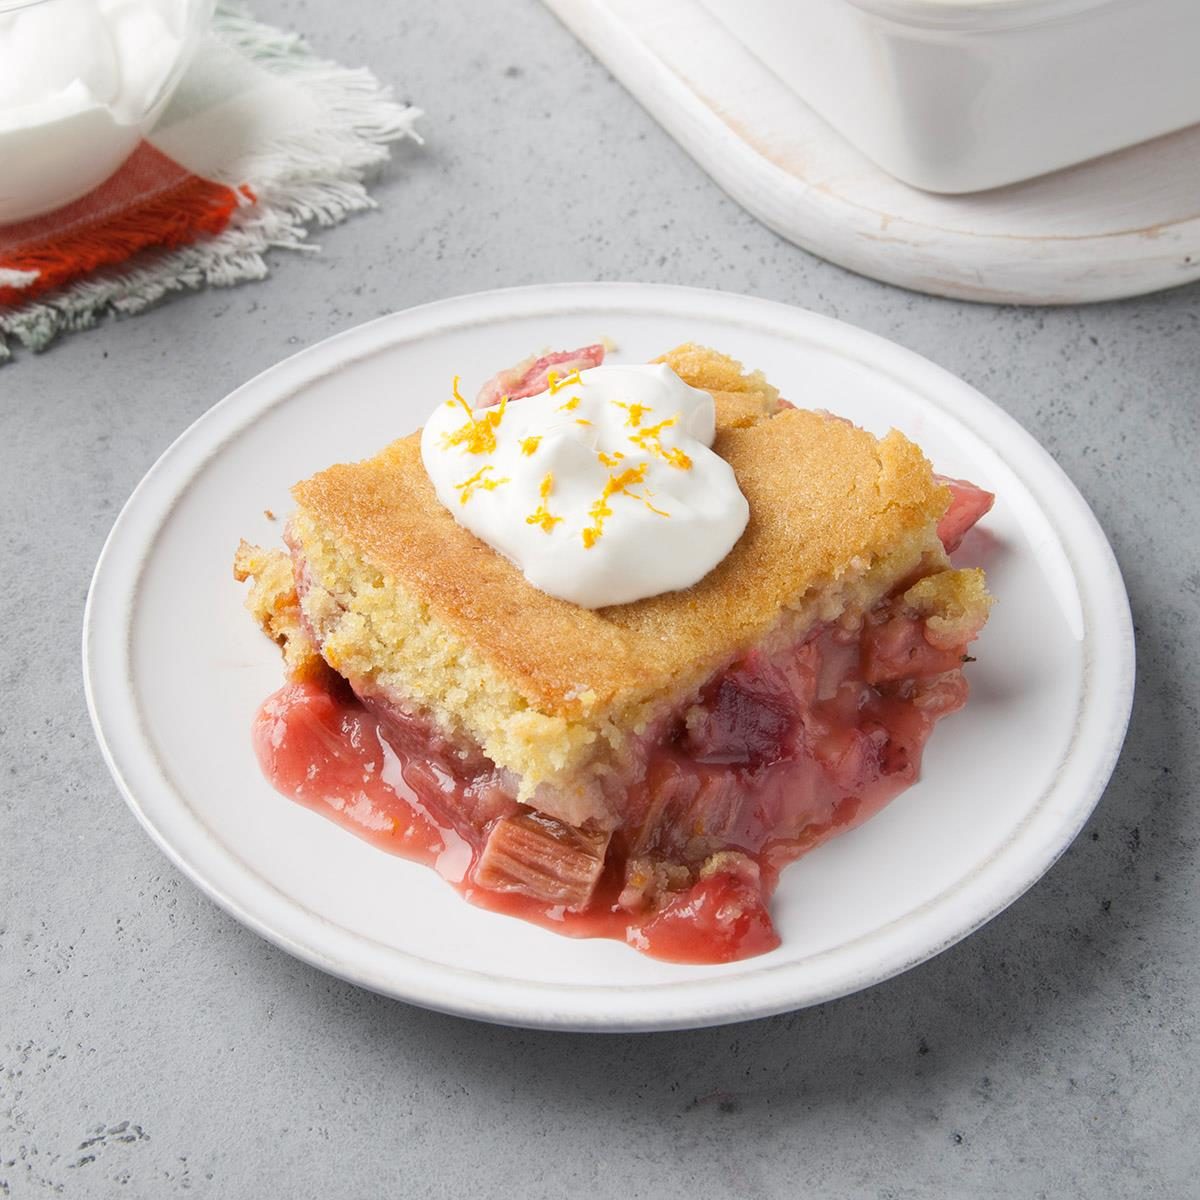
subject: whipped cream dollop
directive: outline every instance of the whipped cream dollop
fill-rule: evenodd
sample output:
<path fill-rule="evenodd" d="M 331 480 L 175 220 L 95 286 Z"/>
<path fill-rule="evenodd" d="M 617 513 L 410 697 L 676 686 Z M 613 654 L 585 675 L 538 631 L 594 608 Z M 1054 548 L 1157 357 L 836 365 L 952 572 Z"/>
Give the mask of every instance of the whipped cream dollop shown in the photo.
<path fill-rule="evenodd" d="M 421 457 L 438 497 L 460 524 L 516 564 L 533 587 L 589 609 L 624 603 L 695 585 L 728 554 L 746 527 L 750 510 L 730 466 L 710 449 L 716 432 L 713 397 L 686 384 L 666 365 L 601 366 L 550 379 L 550 388 L 540 394 L 474 411 L 458 394 L 438 405 L 421 434 Z"/>

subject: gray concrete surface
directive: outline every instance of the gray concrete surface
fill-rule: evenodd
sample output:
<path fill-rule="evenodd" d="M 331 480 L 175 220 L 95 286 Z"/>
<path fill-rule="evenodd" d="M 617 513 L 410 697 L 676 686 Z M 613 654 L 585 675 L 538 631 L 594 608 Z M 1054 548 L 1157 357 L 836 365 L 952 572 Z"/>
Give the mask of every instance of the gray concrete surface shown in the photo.
<path fill-rule="evenodd" d="M 268 283 L 183 299 L 0 369 L 0 1181 L 0 1196 L 429 1197 L 973 1197 L 1198 1197 L 1198 705 L 1200 701 L 1200 288 L 1079 310 L 1023 311 L 936 301 L 854 277 L 780 241 L 731 203 L 534 0 L 416 0 L 397 9 L 364 1 L 260 0 L 262 16 L 304 29 L 325 53 L 370 66 L 428 109 L 428 149 L 403 148 L 378 191 L 382 210 L 320 235 L 320 257 L 278 256 Z M 106 774 L 85 716 L 76 646 L 91 566 L 120 504 L 168 441 L 229 389 L 298 347 L 387 311 L 443 296 L 506 284 L 592 278 L 683 282 L 763 295 L 845 318 L 916 349 L 971 381 L 1013 413 L 1051 449 L 1094 506 L 1125 571 L 1139 632 L 1139 689 L 1130 737 L 1110 789 L 1084 834 L 1041 884 L 978 934 L 919 969 L 858 996 L 790 1016 L 707 1032 L 625 1037 L 552 1036 L 476 1025 L 389 1002 L 317 973 L 249 934 L 184 882 L 135 825 Z"/>

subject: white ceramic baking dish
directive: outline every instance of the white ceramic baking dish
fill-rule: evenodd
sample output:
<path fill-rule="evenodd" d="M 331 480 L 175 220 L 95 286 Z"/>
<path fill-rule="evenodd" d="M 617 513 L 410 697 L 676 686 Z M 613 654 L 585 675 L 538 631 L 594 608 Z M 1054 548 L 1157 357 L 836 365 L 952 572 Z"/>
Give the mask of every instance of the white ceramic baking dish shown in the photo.
<path fill-rule="evenodd" d="M 952 193 L 978 191 L 1037 176 L 1200 122 L 1200 0 L 702 0 L 734 34 L 846 138 L 890 174 L 925 190 Z"/>

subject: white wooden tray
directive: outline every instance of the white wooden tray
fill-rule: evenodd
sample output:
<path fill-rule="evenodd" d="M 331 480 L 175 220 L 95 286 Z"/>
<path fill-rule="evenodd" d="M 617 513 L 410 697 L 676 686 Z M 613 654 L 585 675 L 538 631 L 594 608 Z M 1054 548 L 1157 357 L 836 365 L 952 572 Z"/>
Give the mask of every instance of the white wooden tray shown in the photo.
<path fill-rule="evenodd" d="M 1145 293 L 1200 279 L 1200 125 L 1035 181 L 968 196 L 939 196 L 908 187 L 876 167 L 832 130 L 695 0 L 544 0 L 547 4 L 727 192 L 768 226 L 809 251 L 862 274 L 923 292 L 976 301 L 1031 304 L 1082 303 Z"/>

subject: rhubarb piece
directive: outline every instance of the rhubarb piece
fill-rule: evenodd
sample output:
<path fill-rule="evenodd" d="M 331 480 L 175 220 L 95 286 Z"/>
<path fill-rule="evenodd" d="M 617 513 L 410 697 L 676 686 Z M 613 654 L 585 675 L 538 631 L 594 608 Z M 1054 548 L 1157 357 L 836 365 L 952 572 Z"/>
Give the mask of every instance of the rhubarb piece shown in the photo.
<path fill-rule="evenodd" d="M 516 400 L 545 391 L 549 385 L 549 377 L 552 372 L 561 379 L 575 371 L 596 367 L 602 364 L 606 348 L 601 344 L 593 344 L 576 350 L 555 352 L 539 357 L 531 357 L 512 367 L 499 372 L 485 383 L 476 396 L 475 405 L 477 409 L 496 405 L 503 399 Z"/>
<path fill-rule="evenodd" d="M 771 921 L 759 882 L 746 879 L 741 871 L 723 871 L 718 869 L 686 891 L 673 894 L 659 912 L 641 927 L 639 936 L 656 957 L 679 962 L 726 962 L 768 952 L 781 943 Z"/>
<path fill-rule="evenodd" d="M 561 904 L 570 909 L 581 909 L 587 905 L 603 870 L 610 834 L 606 831 L 587 831 L 532 811 L 500 819 L 492 828 L 474 875 L 477 886 L 500 892 L 517 892 L 535 899 Z"/>
<path fill-rule="evenodd" d="M 687 744 L 696 761 L 706 763 L 733 763 L 757 766 L 766 765 L 783 757 L 795 729 L 795 706 L 790 692 L 772 687 L 773 681 L 750 670 L 729 672 L 710 689 L 705 703 L 689 714 Z"/>
<path fill-rule="evenodd" d="M 947 553 L 951 553 L 958 548 L 967 532 L 993 507 L 995 495 L 967 481 L 936 475 L 935 480 L 949 488 L 951 495 L 951 504 L 937 525 L 937 533 Z"/>
<path fill-rule="evenodd" d="M 864 678 L 873 685 L 907 679 L 922 680 L 957 669 L 962 663 L 965 648 L 980 632 L 991 602 L 983 583 L 983 573 L 976 569 L 944 571 L 921 579 L 884 610 L 872 616 L 863 640 Z"/>

